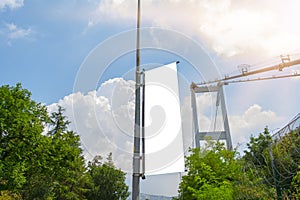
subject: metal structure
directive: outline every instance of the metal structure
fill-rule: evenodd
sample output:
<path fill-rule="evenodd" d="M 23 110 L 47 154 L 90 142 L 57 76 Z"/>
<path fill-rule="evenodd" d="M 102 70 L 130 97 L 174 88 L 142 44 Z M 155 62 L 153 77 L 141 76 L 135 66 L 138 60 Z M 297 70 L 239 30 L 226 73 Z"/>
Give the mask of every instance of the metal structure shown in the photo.
<path fill-rule="evenodd" d="M 272 143 L 270 144 L 269 151 L 271 162 L 272 167 L 272 171 L 274 179 L 275 187 L 277 195 L 277 199 L 281 200 L 282 198 L 282 193 L 280 185 L 280 181 L 279 174 L 277 169 L 277 165 L 274 159 L 273 155 L 272 146 L 278 142 L 280 142 L 283 137 L 287 134 L 288 134 L 292 131 L 298 131 L 298 135 L 300 135 L 299 129 L 300 127 L 300 113 L 298 113 L 288 124 L 279 130 L 279 131 L 272 135 Z"/>
<path fill-rule="evenodd" d="M 300 113 L 298 113 L 289 123 L 274 134 L 272 136 L 273 140 L 278 141 L 280 141 L 282 138 L 284 136 L 292 131 L 294 131 L 300 128 Z"/>
<path fill-rule="evenodd" d="M 229 126 L 227 114 L 223 89 L 223 85 L 207 86 L 197 86 L 196 84 L 192 83 L 190 88 L 191 90 L 191 98 L 192 102 L 191 102 L 193 114 L 193 120 L 195 135 L 195 143 L 196 147 L 200 147 L 200 140 L 204 140 L 208 138 L 214 139 L 225 140 L 226 140 L 226 143 L 227 149 L 232 150 L 232 143 L 231 139 Z M 217 100 L 216 105 L 220 105 L 221 107 L 224 131 L 216 131 L 215 130 L 208 132 L 200 132 L 200 130 L 198 124 L 197 108 L 196 99 L 196 94 L 199 93 L 209 93 L 212 92 L 216 92 L 217 94 Z"/>
<path fill-rule="evenodd" d="M 300 76 L 300 74 L 299 73 L 295 73 L 287 75 L 281 76 L 275 76 L 267 77 L 252 79 L 244 79 L 232 81 L 231 80 L 248 76 L 263 73 L 270 71 L 278 70 L 279 71 L 283 71 L 283 69 L 291 66 L 298 65 L 300 64 L 300 59 L 292 60 L 291 60 L 289 55 L 285 56 L 281 56 L 281 63 L 271 66 L 259 69 L 253 70 L 249 70 L 250 65 L 239 65 L 242 66 L 241 71 L 241 73 L 236 75 L 230 76 L 226 76 L 222 79 L 218 79 L 216 80 L 198 83 L 195 85 L 204 85 L 206 86 L 212 84 L 222 84 L 226 85 L 230 83 L 244 82 L 261 80 L 265 80 L 283 78 L 289 77 Z"/>
<path fill-rule="evenodd" d="M 140 110 L 141 104 L 140 100 L 141 96 L 141 85 L 140 56 L 140 0 L 138 0 L 137 23 L 137 31 L 136 52 L 136 75 L 135 96 L 135 116 L 134 135 L 134 139 L 133 160 L 133 167 L 132 188 L 132 200 L 139 200 L 140 190 L 140 179 L 141 175 L 140 171 L 141 159 L 140 145 L 141 139 L 141 117 Z"/>
<path fill-rule="evenodd" d="M 263 73 L 274 70 L 282 71 L 285 68 L 296 65 L 300 65 L 300 59 L 291 60 L 289 55 L 285 56 L 281 56 L 281 63 L 271 66 L 259 69 L 253 70 L 249 70 L 249 65 L 240 65 L 241 73 L 236 75 L 230 76 L 225 76 L 224 78 L 206 82 L 196 83 L 192 83 L 190 87 L 191 89 L 191 101 L 193 116 L 194 133 L 195 141 L 195 146 L 200 148 L 200 141 L 204 140 L 208 137 L 219 140 L 226 140 L 227 149 L 232 150 L 232 143 L 230 134 L 230 130 L 228 122 L 228 119 L 224 97 L 223 86 L 232 83 L 248 82 L 251 81 L 267 80 L 283 78 L 300 76 L 300 74 L 296 73 L 285 75 L 264 77 L 260 78 L 248 79 L 239 79 L 241 78 L 252 75 Z M 217 92 L 217 100 L 216 105 L 221 105 L 223 124 L 224 122 L 224 130 L 222 131 L 201 132 L 199 130 L 197 109 L 196 98 L 196 93 L 207 93 L 210 92 Z M 239 80 L 233 80 L 237 78 Z"/>

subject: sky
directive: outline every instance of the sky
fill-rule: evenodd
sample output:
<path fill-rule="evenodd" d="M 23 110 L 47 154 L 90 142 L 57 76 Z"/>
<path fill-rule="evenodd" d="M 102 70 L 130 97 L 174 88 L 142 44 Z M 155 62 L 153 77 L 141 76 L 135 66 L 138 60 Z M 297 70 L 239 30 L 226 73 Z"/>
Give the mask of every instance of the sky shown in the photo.
<path fill-rule="evenodd" d="M 14 85 L 19 82 L 32 93 L 32 98 L 48 106 L 49 111 L 55 111 L 57 103 L 64 106 L 72 128 L 81 136 L 86 158 L 90 159 L 97 154 L 106 155 L 112 151 L 117 166 L 130 174 L 132 162 L 132 143 L 134 104 L 135 35 L 137 2 L 130 0 L 62 0 L 58 1 L 8 0 L 0 0 L 0 85 Z M 183 134 L 185 150 L 190 144 L 192 136 L 192 119 L 189 92 L 189 85 L 192 81 L 199 82 L 211 80 L 239 73 L 239 64 L 250 64 L 249 70 L 281 63 L 280 56 L 289 54 L 292 60 L 300 58 L 300 29 L 297 25 L 300 14 L 298 10 L 300 2 L 296 0 L 283 1 L 279 0 L 270 1 L 230 0 L 141 0 L 141 47 L 141 64 L 145 70 L 180 60 L 178 66 L 180 98 Z M 233 145 L 243 147 L 248 142 L 251 135 L 256 135 L 267 126 L 275 133 L 277 129 L 283 126 L 299 112 L 299 77 L 276 80 L 230 84 L 224 88 Z M 181 178 L 178 173 L 149 177 L 141 183 L 142 192 L 153 194 L 176 195 L 178 182 Z M 213 127 L 214 99 L 206 95 L 197 95 L 199 123 L 204 130 Z M 265 75 L 279 75 L 300 72 L 299 66 L 293 66 L 281 72 L 274 71 Z M 131 185 L 130 175 L 126 182 Z"/>

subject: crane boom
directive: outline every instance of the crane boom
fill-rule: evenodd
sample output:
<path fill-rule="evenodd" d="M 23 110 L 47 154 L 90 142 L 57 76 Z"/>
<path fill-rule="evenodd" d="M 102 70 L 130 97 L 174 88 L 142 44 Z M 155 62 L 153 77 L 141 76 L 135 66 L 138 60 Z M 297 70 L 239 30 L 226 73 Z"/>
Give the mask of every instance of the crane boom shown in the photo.
<path fill-rule="evenodd" d="M 298 73 L 293 73 L 295 74 L 291 74 L 279 76 L 274 76 L 258 78 L 250 79 L 244 79 L 236 80 L 224 81 L 223 84 L 226 85 L 230 84 L 231 83 L 238 83 L 245 82 L 260 81 L 265 80 L 278 79 L 291 77 L 295 77 L 300 76 L 300 74 Z"/>
<path fill-rule="evenodd" d="M 279 64 L 278 64 L 260 69 L 255 70 L 251 71 L 246 70 L 242 70 L 242 73 L 237 75 L 231 76 L 226 76 L 222 79 L 215 80 L 206 82 L 202 82 L 195 85 L 205 85 L 213 83 L 225 82 L 229 80 L 230 80 L 247 76 L 253 75 L 270 71 L 277 70 L 281 71 L 285 68 L 296 65 L 300 64 L 300 59 L 298 59 L 291 61 L 289 56 L 283 57 L 282 55 L 281 58 L 282 62 Z"/>

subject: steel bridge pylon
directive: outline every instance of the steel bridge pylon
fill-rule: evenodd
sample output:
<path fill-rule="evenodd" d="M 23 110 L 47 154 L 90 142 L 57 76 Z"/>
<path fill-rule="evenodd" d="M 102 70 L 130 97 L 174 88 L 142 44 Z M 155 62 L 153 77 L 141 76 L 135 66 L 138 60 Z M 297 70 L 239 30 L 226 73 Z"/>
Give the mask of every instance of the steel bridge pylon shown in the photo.
<path fill-rule="evenodd" d="M 226 107 L 223 89 L 223 84 L 221 84 L 210 86 L 199 86 L 194 83 L 192 83 L 190 87 L 191 91 L 191 102 L 193 118 L 194 135 L 195 139 L 195 144 L 196 148 L 200 147 L 200 141 L 209 138 L 217 140 L 225 140 L 226 142 L 226 146 L 228 150 L 232 150 L 232 142 L 230 132 Z M 224 130 L 220 131 L 215 131 L 200 132 L 198 118 L 196 99 L 196 94 L 199 93 L 213 93 L 211 92 L 217 93 L 217 105 L 219 102 L 219 104 L 221 108 L 222 118 Z"/>

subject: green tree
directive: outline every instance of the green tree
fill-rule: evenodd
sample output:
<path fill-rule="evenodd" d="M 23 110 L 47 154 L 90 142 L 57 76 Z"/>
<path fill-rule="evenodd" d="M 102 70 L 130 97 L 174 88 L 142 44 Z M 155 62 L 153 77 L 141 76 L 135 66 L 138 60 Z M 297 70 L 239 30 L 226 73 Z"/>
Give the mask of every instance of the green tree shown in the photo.
<path fill-rule="evenodd" d="M 290 197 L 292 193 L 297 192 L 297 188 L 293 184 L 297 178 L 297 172 L 299 171 L 300 155 L 300 146 L 299 127 L 298 130 L 294 130 L 281 137 L 280 140 L 273 141 L 272 149 L 274 157 L 274 161 L 276 165 L 276 170 L 278 175 L 277 179 L 278 179 L 279 184 L 284 196 Z"/>
<path fill-rule="evenodd" d="M 87 181 L 85 177 L 85 172 L 86 170 L 84 160 L 80 146 L 80 138 L 72 131 L 68 130 L 68 124 L 70 123 L 63 114 L 64 110 L 62 107 L 58 106 L 58 111 L 51 113 L 50 119 L 47 125 L 50 129 L 47 135 L 44 134 L 42 150 L 44 153 L 35 158 L 37 162 L 32 166 L 34 170 L 29 171 L 27 175 L 29 177 L 27 182 L 23 188 L 23 199 L 59 199 L 63 200 L 72 199 L 84 199 L 85 194 L 88 190 L 86 187 Z"/>
<path fill-rule="evenodd" d="M 7 191 L 3 190 L 5 191 L 1 191 L 0 194 L 0 200 L 22 200 L 22 199 L 21 195 L 17 194 Z"/>
<path fill-rule="evenodd" d="M 46 107 L 31 100 L 31 93 L 27 90 L 22 88 L 21 84 L 17 84 L 14 88 L 7 85 L 0 87 L 0 163 L 0 190 L 20 191 L 28 179 L 27 174 L 31 169 L 31 166 L 36 164 L 35 158 L 41 153 L 39 147 L 43 145 L 42 139 L 43 137 L 42 133 L 44 128 L 44 124 L 48 121 L 48 117 Z"/>
<path fill-rule="evenodd" d="M 194 149 L 191 149 L 191 155 L 186 158 L 186 167 L 188 170 L 188 174 L 182 178 L 179 189 L 179 195 L 178 199 L 192 200 L 197 199 L 233 199 L 234 189 L 234 184 L 233 180 L 237 180 L 240 169 L 234 158 L 236 151 L 229 151 L 225 149 L 224 144 L 219 142 L 213 143 L 215 142 L 208 141 L 208 145 L 202 149 L 198 148 Z"/>
<path fill-rule="evenodd" d="M 275 139 L 271 137 L 267 128 L 265 128 L 264 132 L 260 134 L 257 138 L 251 137 L 250 142 L 246 145 L 248 145 L 248 151 L 245 151 L 245 155 L 243 158 L 245 162 L 245 174 L 246 172 L 251 181 L 255 181 L 257 184 L 264 185 L 265 192 L 269 191 L 269 196 L 275 198 L 275 187 L 278 191 L 280 190 L 284 198 L 290 198 L 297 190 L 293 184 L 293 182 L 297 173 L 300 160 L 300 146 L 299 127 L 298 130 L 291 131 L 285 135 L 281 136 L 280 139 Z M 276 181 L 278 185 L 276 187 Z M 270 156 L 272 153 L 272 157 Z"/>
<path fill-rule="evenodd" d="M 266 127 L 263 132 L 258 135 L 258 137 L 251 136 L 250 141 L 247 145 L 248 149 L 244 151 L 245 155 L 243 157 L 243 172 L 247 175 L 248 183 L 260 189 L 258 193 L 251 193 L 257 198 L 255 199 L 260 199 L 275 198 L 275 188 L 269 183 L 273 183 L 274 179 L 272 172 L 272 167 L 270 159 L 270 149 L 272 142 L 272 138 L 269 131 L 267 127 Z M 247 185 L 244 186 L 247 187 Z"/>
<path fill-rule="evenodd" d="M 125 200 L 129 196 L 128 187 L 125 183 L 125 173 L 115 167 L 112 161 L 112 156 L 111 152 L 108 156 L 107 161 L 103 162 L 101 156 L 96 156 L 91 163 L 90 161 L 87 168 L 89 168 L 88 173 L 90 179 L 92 184 L 90 186 L 90 191 L 87 196 L 87 200 L 105 200 L 109 199 L 114 200 L 118 200 L 120 199 Z"/>
<path fill-rule="evenodd" d="M 86 170 L 84 160 L 80 146 L 80 138 L 72 131 L 68 130 L 69 123 L 63 113 L 64 109 L 60 106 L 57 112 L 52 113 L 50 117 L 47 112 L 46 107 L 32 100 L 30 92 L 22 88 L 21 84 L 17 84 L 15 87 L 5 86 L 0 87 L 0 171 L 0 189 L 2 196 L 14 195 L 15 196 L 21 195 L 24 200 L 41 199 L 75 199 L 84 199 L 87 191 L 86 186 L 88 182 L 85 175 Z M 51 128 L 48 134 L 43 133 L 45 125 Z"/>
<path fill-rule="evenodd" d="M 266 126 L 263 133 L 260 133 L 258 137 L 255 137 L 251 136 L 250 141 L 251 142 L 247 143 L 248 150 L 244 151 L 245 154 L 244 157 L 247 162 L 251 162 L 253 165 L 258 166 L 263 166 L 267 165 L 267 161 L 266 157 L 269 157 L 268 150 L 272 142 L 272 140 L 271 136 L 267 127 Z"/>
<path fill-rule="evenodd" d="M 188 171 L 187 175 L 183 176 L 179 188 L 179 195 L 177 199 L 193 200 L 216 199 L 269 199 L 269 193 L 265 192 L 265 189 L 262 184 L 256 184 L 261 181 L 256 177 L 251 177 L 245 170 L 245 163 L 244 159 L 240 158 L 238 153 L 236 150 L 232 151 L 226 149 L 223 143 L 210 141 L 207 141 L 208 144 L 202 148 L 190 149 L 191 154 L 186 159 L 186 167 Z"/>
<path fill-rule="evenodd" d="M 298 167 L 298 171 L 296 175 L 294 176 L 291 184 L 292 188 L 291 192 L 290 190 L 291 196 L 294 199 L 300 199 L 300 164 Z"/>
<path fill-rule="evenodd" d="M 51 127 L 53 128 L 47 133 L 51 141 L 49 151 L 50 159 L 48 164 L 51 168 L 51 174 L 50 179 L 53 184 L 52 187 L 55 199 L 70 199 L 74 200 L 78 199 L 84 199 L 85 194 L 88 190 L 85 188 L 86 184 L 85 171 L 86 171 L 85 166 L 84 159 L 82 155 L 82 150 L 80 147 L 80 137 L 72 131 L 68 130 L 68 125 L 70 123 L 63 114 L 64 110 L 61 106 L 58 106 L 58 111 L 51 114 L 50 128 Z"/>

